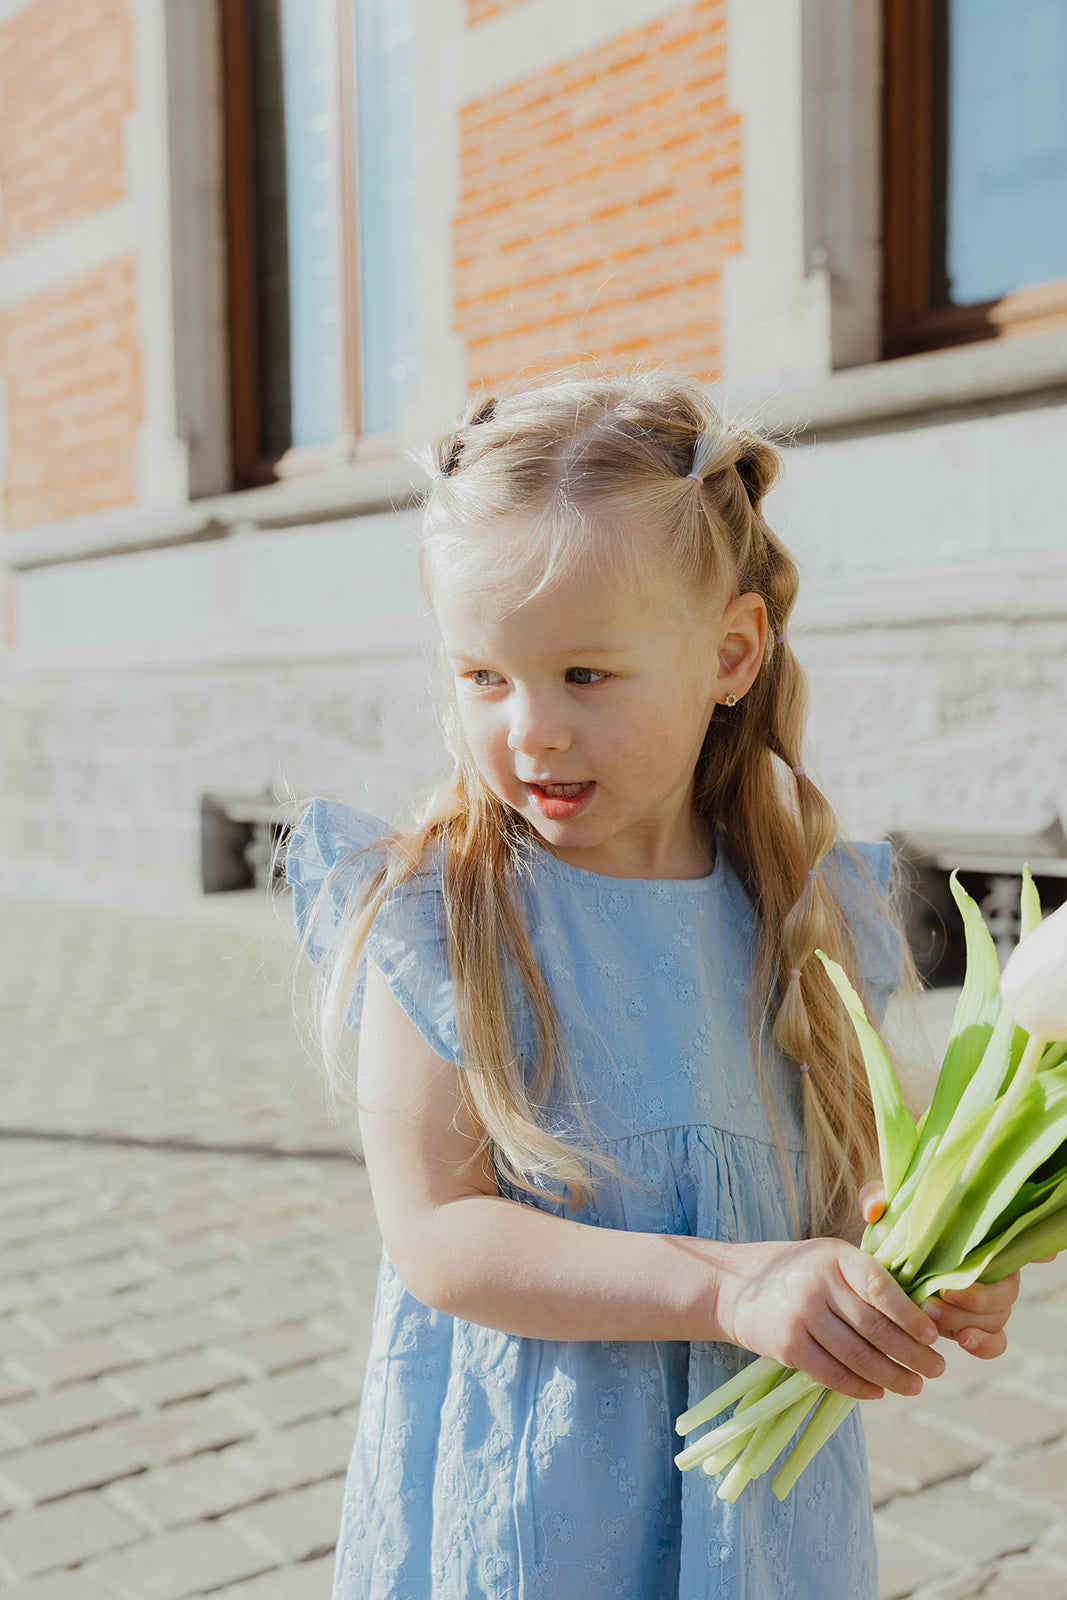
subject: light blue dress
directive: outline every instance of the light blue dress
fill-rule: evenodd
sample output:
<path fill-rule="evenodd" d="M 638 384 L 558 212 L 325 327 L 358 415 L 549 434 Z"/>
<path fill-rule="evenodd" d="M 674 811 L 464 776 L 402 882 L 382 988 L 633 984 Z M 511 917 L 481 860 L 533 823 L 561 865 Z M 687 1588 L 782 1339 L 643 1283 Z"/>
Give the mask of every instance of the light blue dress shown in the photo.
<path fill-rule="evenodd" d="M 871 1508 L 859 1414 L 854 1411 L 781 1504 L 765 1475 L 728 1506 L 703 1471 L 678 1472 L 675 1418 L 748 1359 L 730 1346 L 708 1342 L 551 1341 L 507 1335 L 430 1309 L 407 1293 L 383 1251 L 370 1352 L 337 1549 L 334 1600 L 773 1600 L 876 1600 L 877 1584 Z M 791 1237 L 777 1157 L 754 1078 L 747 991 L 756 932 L 753 909 L 723 847 L 711 876 L 695 881 L 619 880 L 575 868 L 533 845 L 520 891 L 534 950 L 553 991 L 584 1111 L 625 1176 L 598 1182 L 597 1201 L 575 1215 L 598 1226 L 743 1241 Z M 367 952 L 434 1051 L 451 1060 L 459 1056 L 437 872 L 432 866 L 384 901 Z M 297 923 L 317 961 L 331 944 L 350 895 L 361 898 L 385 825 L 336 802 L 315 800 L 292 839 L 286 861 Z M 860 937 L 866 987 L 876 1015 L 899 980 L 899 949 L 883 923 Z M 796 1069 L 776 1061 L 774 1086 L 798 1180 L 801 1143 Z M 881 887 L 889 878 L 890 846 L 855 847 Z M 565 1104 L 554 1104 L 545 1115 L 560 1133 L 574 1129 Z M 846 895 L 855 870 L 835 851 Z M 529 1055 L 529 1023 L 522 1017 L 518 1030 Z"/>

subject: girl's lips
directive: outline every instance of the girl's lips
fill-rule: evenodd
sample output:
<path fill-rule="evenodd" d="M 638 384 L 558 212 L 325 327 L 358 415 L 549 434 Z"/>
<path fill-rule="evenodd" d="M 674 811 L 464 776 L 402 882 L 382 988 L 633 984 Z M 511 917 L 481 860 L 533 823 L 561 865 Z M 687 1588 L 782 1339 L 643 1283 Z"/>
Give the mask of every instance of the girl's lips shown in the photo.
<path fill-rule="evenodd" d="M 583 784 L 552 784 L 545 786 L 529 783 L 525 786 L 530 797 L 539 812 L 548 821 L 564 821 L 573 818 L 589 803 L 596 788 L 596 783 L 591 781 Z"/>

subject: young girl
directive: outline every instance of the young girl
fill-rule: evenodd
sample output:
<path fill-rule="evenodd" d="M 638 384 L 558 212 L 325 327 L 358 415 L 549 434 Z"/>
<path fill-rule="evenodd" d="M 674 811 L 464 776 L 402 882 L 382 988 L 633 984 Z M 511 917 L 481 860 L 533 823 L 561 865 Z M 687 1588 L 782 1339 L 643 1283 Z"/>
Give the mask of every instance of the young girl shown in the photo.
<path fill-rule="evenodd" d="M 600 1595 L 639 1600 L 868 1600 L 878 1592 L 860 1416 L 854 1411 L 782 1504 L 763 1477 L 727 1506 L 703 1472 L 679 1474 L 674 1418 L 734 1371 L 743 1350 L 776 1357 L 851 1395 L 914 1394 L 944 1366 L 931 1344 L 943 1332 L 984 1356 L 999 1353 L 1016 1279 L 919 1308 L 856 1246 L 860 1185 L 878 1169 L 872 1110 L 854 1036 L 813 952 L 822 948 L 844 964 L 876 1017 L 900 980 L 904 956 L 886 908 L 890 846 L 843 846 L 830 807 L 801 764 L 806 686 L 787 636 L 798 572 L 760 510 L 780 459 L 761 436 L 723 420 L 701 386 L 657 373 L 563 380 L 475 407 L 433 453 L 422 567 L 450 675 L 452 771 L 411 827 L 396 831 L 339 803 L 314 800 L 288 846 L 287 871 L 305 949 L 323 965 L 324 1049 L 343 1088 L 340 1038 L 359 1025 L 359 1124 L 384 1244 L 372 1343 L 337 1552 L 336 1600 L 577 1600 Z"/>

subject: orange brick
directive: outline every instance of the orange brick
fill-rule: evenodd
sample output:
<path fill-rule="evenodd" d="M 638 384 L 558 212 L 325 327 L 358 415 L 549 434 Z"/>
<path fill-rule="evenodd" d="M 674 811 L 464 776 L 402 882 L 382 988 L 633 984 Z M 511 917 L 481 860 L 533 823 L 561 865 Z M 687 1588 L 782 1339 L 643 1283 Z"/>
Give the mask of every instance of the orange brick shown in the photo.
<path fill-rule="evenodd" d="M 5 507 L 9 526 L 18 527 L 132 503 L 138 499 L 137 446 L 143 412 L 142 379 L 136 293 L 136 262 L 132 253 L 7 307 L 0 316 L 0 363 L 9 397 L 9 431 Z"/>
<path fill-rule="evenodd" d="M 4 197 L 0 227 L 0 255 L 23 247 L 36 238 L 120 200 L 126 194 L 125 128 L 135 97 L 134 44 L 129 0 L 97 0 L 89 7 L 80 0 L 34 0 L 0 28 L 0 193 Z"/>
<path fill-rule="evenodd" d="M 710 377 L 721 369 L 719 307 L 721 262 L 741 249 L 742 120 L 724 95 L 726 0 L 698 0 L 589 52 L 532 75 L 463 109 L 461 121 L 462 196 L 454 227 L 455 324 L 467 350 L 470 383 L 491 389 L 513 374 L 645 350 Z M 469 2 L 468 17 L 501 10 Z"/>
<path fill-rule="evenodd" d="M 467 0 L 467 21 L 469 26 L 474 26 L 513 9 L 518 5 L 524 3 L 524 0 Z"/>

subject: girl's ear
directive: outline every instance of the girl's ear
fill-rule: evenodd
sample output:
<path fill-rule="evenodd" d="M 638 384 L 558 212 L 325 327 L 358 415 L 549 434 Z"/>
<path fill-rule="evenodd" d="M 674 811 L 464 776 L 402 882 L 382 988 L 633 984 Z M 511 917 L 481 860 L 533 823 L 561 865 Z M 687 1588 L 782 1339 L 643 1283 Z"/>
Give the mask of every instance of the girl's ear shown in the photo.
<path fill-rule="evenodd" d="M 737 597 L 727 604 L 720 623 L 718 647 L 718 671 L 716 679 L 716 696 L 722 701 L 729 693 L 740 699 L 752 685 L 762 662 L 766 644 L 768 624 L 766 604 L 762 596 L 749 592 Z"/>

